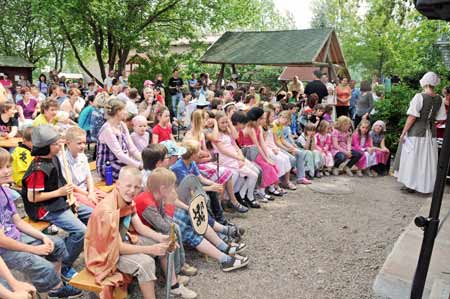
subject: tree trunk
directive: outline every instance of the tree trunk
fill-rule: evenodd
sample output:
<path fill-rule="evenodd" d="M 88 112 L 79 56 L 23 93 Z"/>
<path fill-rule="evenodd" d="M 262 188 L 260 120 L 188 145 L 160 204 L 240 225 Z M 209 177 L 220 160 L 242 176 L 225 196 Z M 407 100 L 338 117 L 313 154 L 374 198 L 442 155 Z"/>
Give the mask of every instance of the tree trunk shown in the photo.
<path fill-rule="evenodd" d="M 127 47 L 119 50 L 119 55 L 118 70 L 118 74 L 119 76 L 124 75 L 124 72 L 126 72 L 126 67 L 127 59 L 131 48 Z"/>

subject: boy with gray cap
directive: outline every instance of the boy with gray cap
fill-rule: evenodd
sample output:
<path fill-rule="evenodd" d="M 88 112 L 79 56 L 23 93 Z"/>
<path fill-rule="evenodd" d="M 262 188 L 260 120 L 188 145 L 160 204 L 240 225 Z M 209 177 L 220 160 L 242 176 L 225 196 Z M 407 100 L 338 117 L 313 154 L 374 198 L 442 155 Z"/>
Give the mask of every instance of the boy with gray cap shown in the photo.
<path fill-rule="evenodd" d="M 25 174 L 22 181 L 22 193 L 25 210 L 29 217 L 34 220 L 40 220 L 47 221 L 63 229 L 70 234 L 65 238 L 65 243 L 68 253 L 63 259 L 62 274 L 63 279 L 68 281 L 78 273 L 71 266 L 82 251 L 87 222 L 92 212 L 91 208 L 82 204 L 77 208 L 77 215 L 75 215 L 67 201 L 67 195 L 74 191 L 72 184 L 68 184 L 63 176 L 62 169 L 57 156 L 61 148 L 60 139 L 60 135 L 54 126 L 48 125 L 42 125 L 33 129 L 32 136 L 32 143 L 33 145 L 31 153 L 34 159 Z"/>

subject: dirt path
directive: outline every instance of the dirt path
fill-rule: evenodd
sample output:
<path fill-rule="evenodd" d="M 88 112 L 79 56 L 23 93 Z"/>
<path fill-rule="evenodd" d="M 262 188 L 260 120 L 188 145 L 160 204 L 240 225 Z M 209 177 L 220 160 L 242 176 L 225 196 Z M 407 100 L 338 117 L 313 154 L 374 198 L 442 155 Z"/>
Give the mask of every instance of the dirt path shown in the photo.
<path fill-rule="evenodd" d="M 211 260 L 207 263 L 204 258 L 198 257 L 190 261 L 200 269 L 199 275 L 194 277 L 190 286 L 199 293 L 201 298 L 334 298 L 373 298 L 371 289 L 375 276 L 402 230 L 413 218 L 424 201 L 423 197 L 399 193 L 399 186 L 393 177 L 375 178 L 361 178 L 333 177 L 314 182 L 330 185 L 340 186 L 344 184 L 353 189 L 353 193 L 344 195 L 332 195 L 314 192 L 310 188 L 303 186 L 284 198 L 265 205 L 263 209 L 251 211 L 246 218 L 233 220 L 249 229 L 245 239 L 249 246 L 248 254 L 251 258 L 251 263 L 248 269 L 228 274 L 221 272 L 217 264 Z"/>

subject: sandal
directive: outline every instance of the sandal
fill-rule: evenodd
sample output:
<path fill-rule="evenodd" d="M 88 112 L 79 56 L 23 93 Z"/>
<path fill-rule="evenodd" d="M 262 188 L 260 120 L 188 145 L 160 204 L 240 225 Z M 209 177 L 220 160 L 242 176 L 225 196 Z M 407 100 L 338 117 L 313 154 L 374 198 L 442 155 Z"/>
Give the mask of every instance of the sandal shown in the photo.
<path fill-rule="evenodd" d="M 234 210 L 240 213 L 247 213 L 249 209 L 243 205 L 238 202 L 239 203 L 235 204 L 231 202 L 231 204 Z"/>
<path fill-rule="evenodd" d="M 237 269 L 242 268 L 247 266 L 249 262 L 249 258 L 247 257 L 245 257 L 245 258 L 241 260 L 233 258 L 232 259 L 230 262 L 221 264 L 222 270 L 222 271 L 227 272 L 229 272 Z"/>
<path fill-rule="evenodd" d="M 272 191 L 268 190 L 268 192 L 271 196 L 272 195 L 280 197 L 282 196 L 281 192 L 275 189 Z M 266 199 L 270 200 L 269 198 Z"/>

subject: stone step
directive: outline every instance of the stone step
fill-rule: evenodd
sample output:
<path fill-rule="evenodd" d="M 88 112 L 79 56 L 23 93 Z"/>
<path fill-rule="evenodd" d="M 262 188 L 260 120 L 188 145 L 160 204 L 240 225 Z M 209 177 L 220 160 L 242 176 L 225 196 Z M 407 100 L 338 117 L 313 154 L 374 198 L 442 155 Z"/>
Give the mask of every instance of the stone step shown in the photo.
<path fill-rule="evenodd" d="M 406 299 L 410 299 L 411 286 L 419 255 L 423 237 L 423 231 L 414 225 L 414 218 L 398 239 L 377 276 L 374 283 L 373 288 L 375 295 L 381 298 Z M 440 278 L 442 274 L 450 272 L 450 218 L 444 224 L 436 240 L 424 291 L 423 298 L 429 298 L 434 281 Z M 442 206 L 440 220 L 450 211 L 450 195 L 445 194 Z M 428 198 L 417 215 L 426 216 L 429 214 L 429 209 L 432 198 Z"/>
<path fill-rule="evenodd" d="M 450 273 L 448 276 L 447 274 L 447 279 L 440 278 L 435 280 L 433 284 L 429 299 L 450 299 Z"/>

